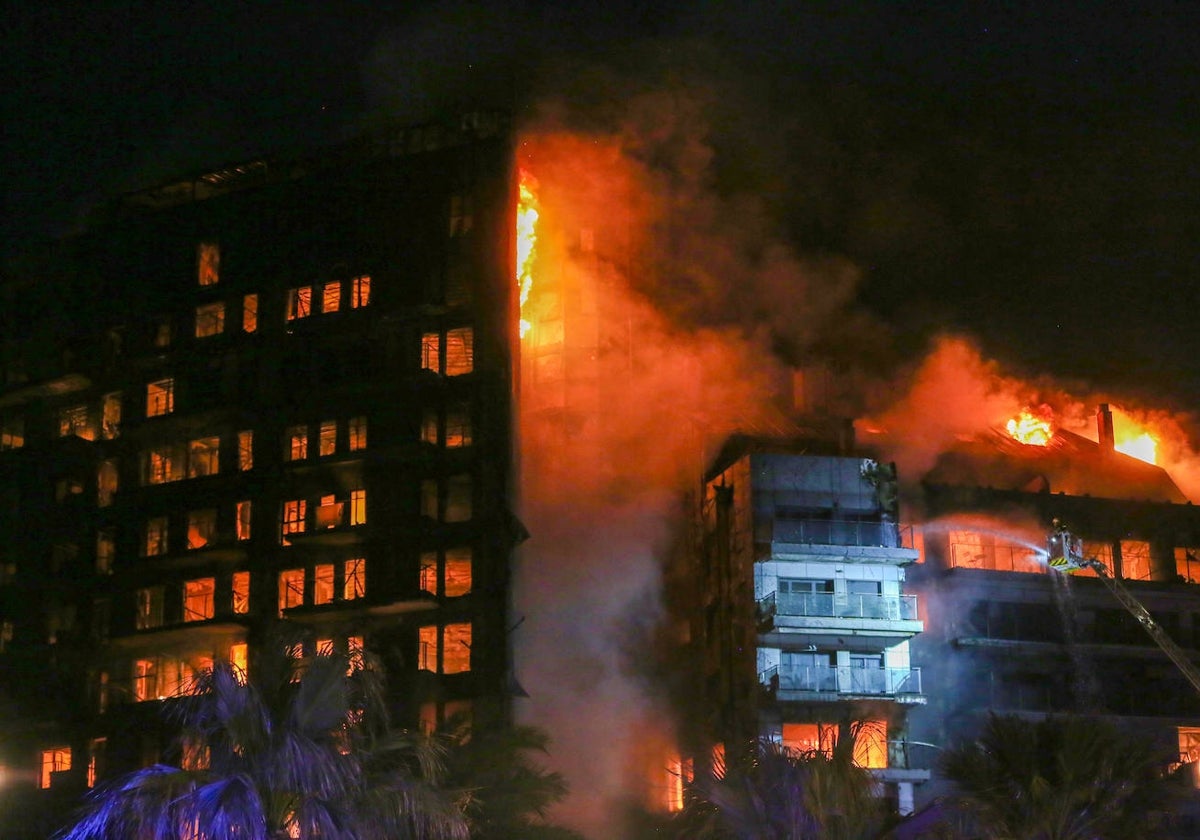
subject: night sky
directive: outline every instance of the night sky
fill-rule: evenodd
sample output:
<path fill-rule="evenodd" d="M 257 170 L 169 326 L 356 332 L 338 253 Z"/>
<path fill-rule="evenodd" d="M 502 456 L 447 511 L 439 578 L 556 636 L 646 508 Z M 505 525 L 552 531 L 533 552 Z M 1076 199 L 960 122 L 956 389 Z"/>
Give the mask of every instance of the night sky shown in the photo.
<path fill-rule="evenodd" d="M 549 95 L 567 98 L 577 114 L 609 114 L 637 89 L 667 86 L 704 91 L 715 189 L 761 197 L 781 238 L 801 253 L 845 256 L 863 271 L 857 304 L 888 326 L 890 346 L 913 352 L 937 330 L 964 330 L 977 337 L 987 354 L 1026 374 L 1044 373 L 1142 395 L 1164 406 L 1200 410 L 1200 163 L 1197 159 L 1200 5 L 1188 3 L 914 4 L 889 3 L 692 3 L 683 11 L 665 11 L 659 3 L 620 0 L 599 5 L 405 3 L 383 10 L 370 3 L 9 3 L 3 17 L 3 247 L 6 255 L 77 228 L 104 196 L 258 154 L 310 147 L 348 136 L 386 117 L 418 121 L 481 104 L 512 108 L 521 119 Z"/>

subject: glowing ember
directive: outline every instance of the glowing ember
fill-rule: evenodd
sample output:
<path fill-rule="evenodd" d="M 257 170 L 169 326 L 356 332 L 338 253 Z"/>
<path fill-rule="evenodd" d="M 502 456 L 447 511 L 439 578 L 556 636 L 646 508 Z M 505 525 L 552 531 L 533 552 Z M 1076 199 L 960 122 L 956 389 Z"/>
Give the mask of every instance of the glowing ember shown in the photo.
<path fill-rule="evenodd" d="M 1047 446 L 1054 432 L 1049 421 L 1034 415 L 1028 410 L 1023 410 L 1018 417 L 1009 420 L 1006 425 L 1007 432 L 1016 440 L 1027 445 Z"/>
<path fill-rule="evenodd" d="M 538 185 L 536 179 L 522 168 L 519 173 L 519 195 L 516 218 L 516 277 L 519 293 L 519 302 L 521 310 L 520 327 L 520 336 L 524 337 L 529 332 L 530 324 L 525 317 L 524 308 L 529 296 L 533 281 L 532 268 L 536 253 L 537 231 L 539 212 L 536 191 Z"/>

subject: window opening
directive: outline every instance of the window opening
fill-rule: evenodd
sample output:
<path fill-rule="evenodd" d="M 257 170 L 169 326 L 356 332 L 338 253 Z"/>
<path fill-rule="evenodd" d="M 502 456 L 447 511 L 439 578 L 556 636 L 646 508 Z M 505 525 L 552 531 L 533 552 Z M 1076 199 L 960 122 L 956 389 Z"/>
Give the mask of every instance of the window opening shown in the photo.
<path fill-rule="evenodd" d="M 307 317 L 311 314 L 312 290 L 311 286 L 288 289 L 287 306 L 287 320 L 290 321 Z"/>
<path fill-rule="evenodd" d="M 354 526 L 365 524 L 367 520 L 366 489 L 356 489 L 351 491 L 350 525 Z"/>
<path fill-rule="evenodd" d="M 96 570 L 98 574 L 106 575 L 112 574 L 115 557 L 115 532 L 111 529 L 103 529 L 97 532 L 96 551 Z"/>
<path fill-rule="evenodd" d="M 118 483 L 119 477 L 116 459 L 106 459 L 100 463 L 97 477 L 98 503 L 99 507 L 106 507 L 112 504 L 115 494 L 118 489 Z"/>
<path fill-rule="evenodd" d="M 279 576 L 279 607 L 280 613 L 287 609 L 304 605 L 304 569 L 292 569 L 281 572 Z"/>
<path fill-rule="evenodd" d="M 119 434 L 122 410 L 122 396 L 120 392 L 113 392 L 103 396 L 102 400 L 101 421 L 101 435 L 103 439 L 115 439 Z"/>
<path fill-rule="evenodd" d="M 136 590 L 136 618 L 135 625 L 137 630 L 153 629 L 163 625 L 163 598 L 164 588 L 160 586 L 153 586 Z"/>
<path fill-rule="evenodd" d="M 250 574 L 247 570 L 233 573 L 231 582 L 232 596 L 232 611 L 236 614 L 247 614 L 250 610 Z"/>
<path fill-rule="evenodd" d="M 420 561 L 419 582 L 421 590 L 431 595 L 438 596 L 438 565 L 436 552 L 422 552 Z"/>
<path fill-rule="evenodd" d="M 87 440 L 94 440 L 95 434 L 89 422 L 87 405 L 77 405 L 63 408 L 58 413 L 59 437 L 75 436 Z"/>
<path fill-rule="evenodd" d="M 468 546 L 446 550 L 445 557 L 444 591 L 445 597 L 459 597 L 470 593 L 472 586 L 472 550 Z"/>
<path fill-rule="evenodd" d="M 184 582 L 183 621 L 188 622 L 210 619 L 214 616 L 215 579 L 210 577 Z"/>
<path fill-rule="evenodd" d="M 340 307 L 341 295 L 341 282 L 328 282 L 322 288 L 322 313 L 334 313 L 338 311 Z"/>
<path fill-rule="evenodd" d="M 465 405 L 451 406 L 447 412 L 445 438 L 445 448 L 460 448 L 472 445 L 472 431 L 469 407 Z"/>
<path fill-rule="evenodd" d="M 22 448 L 25 441 L 23 418 L 10 417 L 4 419 L 0 427 L 0 451 L 12 450 Z"/>
<path fill-rule="evenodd" d="M 421 441 L 435 446 L 439 444 L 439 429 L 438 414 L 436 410 L 432 408 L 424 409 L 421 428 Z"/>
<path fill-rule="evenodd" d="M 365 594 L 365 558 L 354 558 L 343 562 L 343 600 L 352 600 L 362 598 Z"/>
<path fill-rule="evenodd" d="M 166 554 L 168 550 L 168 520 L 166 516 L 151 517 L 145 524 L 144 556 L 154 556 Z"/>
<path fill-rule="evenodd" d="M 472 506 L 472 481 L 469 475 L 450 476 L 447 481 L 446 507 L 444 521 L 449 523 L 470 521 L 473 515 Z"/>
<path fill-rule="evenodd" d="M 334 564 L 318 564 L 314 571 L 314 587 L 313 604 L 320 605 L 332 603 L 334 599 Z"/>
<path fill-rule="evenodd" d="M 157 699 L 157 661 L 151 658 L 135 660 L 133 666 L 133 693 L 135 701 L 141 702 Z"/>
<path fill-rule="evenodd" d="M 306 528 L 306 511 L 307 505 L 306 500 L 290 500 L 284 502 L 284 512 L 282 524 L 282 533 L 286 535 L 303 533 Z M 285 538 L 282 544 L 286 545 L 290 544 Z"/>
<path fill-rule="evenodd" d="M 351 308 L 359 308 L 367 306 L 370 302 L 371 284 L 371 279 L 370 275 L 360 275 L 352 279 L 351 284 Z"/>
<path fill-rule="evenodd" d="M 287 444 L 285 451 L 286 459 L 290 461 L 307 459 L 308 433 L 308 427 L 304 424 L 289 426 L 286 431 Z"/>
<path fill-rule="evenodd" d="M 328 529 L 342 525 L 344 504 L 337 502 L 333 494 L 322 495 L 316 513 L 316 523 L 318 528 Z"/>
<path fill-rule="evenodd" d="M 442 654 L 442 673 L 447 674 L 463 673 L 471 670 L 471 659 L 472 625 L 468 623 L 447 624 L 444 629 L 444 648 Z"/>
<path fill-rule="evenodd" d="M 97 780 L 104 776 L 107 741 L 106 737 L 90 738 L 89 745 L 89 759 L 87 767 L 87 785 L 89 789 L 94 788 Z"/>
<path fill-rule="evenodd" d="M 219 282 L 220 258 L 219 245 L 215 242 L 202 242 L 198 244 L 197 255 L 197 273 L 199 285 L 204 286 L 213 285 Z"/>
<path fill-rule="evenodd" d="M 197 306 L 195 313 L 195 337 L 200 338 L 218 335 L 224 332 L 225 308 L 223 301 Z"/>
<path fill-rule="evenodd" d="M 172 413 L 174 409 L 174 378 L 168 378 L 152 382 L 147 384 L 147 398 L 146 417 L 154 417 Z"/>
<path fill-rule="evenodd" d="M 456 376 L 470 373 L 473 369 L 473 329 L 469 327 L 463 327 L 446 331 L 446 353 L 445 376 Z"/>
<path fill-rule="evenodd" d="M 239 470 L 246 471 L 253 468 L 253 432 L 248 430 L 238 432 Z"/>
<path fill-rule="evenodd" d="M 359 416 L 349 419 L 349 447 L 350 451 L 358 451 L 366 448 L 367 444 L 367 418 L 364 416 Z"/>
<path fill-rule="evenodd" d="M 216 539 L 217 521 L 217 513 L 215 509 L 206 509 L 188 512 L 187 546 L 189 550 L 199 549 L 209 545 Z"/>
<path fill-rule="evenodd" d="M 243 500 L 237 502 L 235 508 L 236 524 L 235 522 L 236 534 L 236 540 L 241 541 L 251 539 L 252 505 L 251 500 Z"/>
<path fill-rule="evenodd" d="M 337 424 L 335 420 L 329 420 L 327 421 L 322 421 L 319 428 L 319 456 L 326 456 L 334 454 L 336 450 Z"/>
<path fill-rule="evenodd" d="M 71 770 L 71 747 L 62 746 L 43 750 L 41 754 L 41 770 L 39 784 L 40 788 L 44 790 L 50 789 L 52 781 L 52 773 L 63 772 Z"/>
<path fill-rule="evenodd" d="M 189 444 L 187 478 L 202 477 L 219 474 L 219 437 L 213 436 L 192 440 Z"/>

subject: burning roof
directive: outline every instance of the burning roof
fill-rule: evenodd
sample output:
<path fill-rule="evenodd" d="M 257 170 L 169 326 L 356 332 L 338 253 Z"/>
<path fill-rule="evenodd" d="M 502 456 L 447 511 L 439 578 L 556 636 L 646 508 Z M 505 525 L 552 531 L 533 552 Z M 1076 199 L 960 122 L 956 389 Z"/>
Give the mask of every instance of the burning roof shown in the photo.
<path fill-rule="evenodd" d="M 999 430 L 993 430 L 968 441 L 961 441 L 940 456 L 934 466 L 924 477 L 925 484 L 982 487 L 1035 493 L 1044 492 L 1101 498 L 1186 503 L 1187 499 L 1164 469 L 1121 453 L 1069 431 L 1058 429 L 1043 446 L 1026 444 Z"/>

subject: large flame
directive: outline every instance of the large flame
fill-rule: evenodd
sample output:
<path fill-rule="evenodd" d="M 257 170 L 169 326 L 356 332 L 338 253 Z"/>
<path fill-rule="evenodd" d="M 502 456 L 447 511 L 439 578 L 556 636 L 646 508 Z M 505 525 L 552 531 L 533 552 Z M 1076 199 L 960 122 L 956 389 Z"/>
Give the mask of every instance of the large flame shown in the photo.
<path fill-rule="evenodd" d="M 1021 443 L 1028 445 L 1047 446 L 1053 434 L 1051 423 L 1047 419 L 1035 415 L 1027 409 L 1020 412 L 1019 416 L 1009 420 L 1006 425 L 1006 429 L 1010 436 Z"/>
<path fill-rule="evenodd" d="M 539 215 L 538 202 L 536 194 L 537 181 L 527 170 L 519 169 L 519 194 L 516 217 L 516 268 L 515 275 L 519 293 L 519 304 L 521 309 L 520 326 L 520 336 L 524 338 L 530 328 L 530 323 L 525 317 L 524 308 L 529 296 L 533 281 L 532 268 L 536 254 L 537 226 Z"/>
<path fill-rule="evenodd" d="M 1159 441 L 1149 430 L 1126 412 L 1114 406 L 1114 428 L 1115 450 L 1150 464 L 1156 464 L 1157 452 Z"/>

